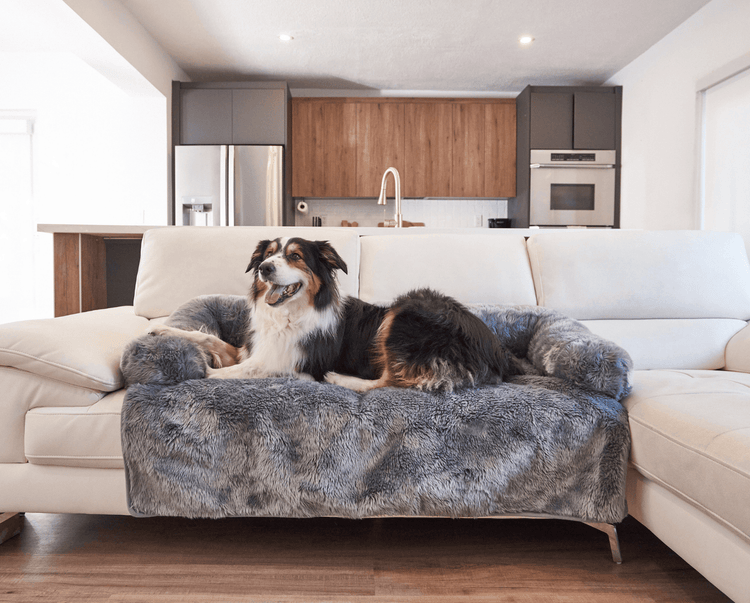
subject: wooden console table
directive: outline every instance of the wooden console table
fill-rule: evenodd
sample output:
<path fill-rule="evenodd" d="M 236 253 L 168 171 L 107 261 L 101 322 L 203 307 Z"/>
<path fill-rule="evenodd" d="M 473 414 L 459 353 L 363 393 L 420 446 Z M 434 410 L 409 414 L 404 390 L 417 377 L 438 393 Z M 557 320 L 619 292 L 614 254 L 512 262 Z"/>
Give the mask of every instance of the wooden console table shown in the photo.
<path fill-rule="evenodd" d="M 60 316 L 109 307 L 114 304 L 108 303 L 108 289 L 107 274 L 113 270 L 112 259 L 108 257 L 108 242 L 141 240 L 146 230 L 165 226 L 119 226 L 39 224 L 38 231 L 53 234 L 54 260 L 54 306 L 55 316 Z M 137 269 L 137 265 L 127 267 L 132 274 Z"/>

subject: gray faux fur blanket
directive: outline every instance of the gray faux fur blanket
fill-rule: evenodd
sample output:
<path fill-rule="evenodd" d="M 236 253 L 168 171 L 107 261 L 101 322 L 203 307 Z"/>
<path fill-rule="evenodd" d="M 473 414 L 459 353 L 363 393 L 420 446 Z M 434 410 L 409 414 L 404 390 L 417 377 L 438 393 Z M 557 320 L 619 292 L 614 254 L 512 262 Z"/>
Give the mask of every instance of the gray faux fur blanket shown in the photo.
<path fill-rule="evenodd" d="M 626 516 L 625 479 L 630 443 L 626 412 L 617 401 L 629 392 L 630 359 L 624 350 L 596 336 L 575 321 L 541 308 L 482 306 L 473 309 L 512 350 L 527 373 L 500 385 L 438 394 L 389 387 L 359 394 L 335 385 L 287 379 L 204 380 L 206 358 L 187 341 L 165 336 L 145 336 L 131 343 L 122 358 L 122 368 L 129 385 L 122 412 L 122 440 L 130 510 L 133 515 L 174 515 L 190 517 L 263 516 L 294 517 L 333 516 L 356 518 L 383 515 L 472 517 L 526 514 L 543 514 L 616 524 Z M 242 298 L 211 296 L 192 301 L 169 318 L 171 325 L 202 328 L 234 341 L 248 319 Z"/>

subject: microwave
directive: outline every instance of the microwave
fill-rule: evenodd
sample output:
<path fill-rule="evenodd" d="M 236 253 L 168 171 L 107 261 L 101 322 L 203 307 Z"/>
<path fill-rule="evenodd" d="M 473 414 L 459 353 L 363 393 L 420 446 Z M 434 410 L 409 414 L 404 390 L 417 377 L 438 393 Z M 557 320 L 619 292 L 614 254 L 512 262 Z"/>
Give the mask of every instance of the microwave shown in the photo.
<path fill-rule="evenodd" d="M 563 150 L 542 150 L 532 149 L 530 155 L 530 226 L 584 226 L 613 227 L 615 222 L 615 192 L 616 150 L 577 151 Z"/>

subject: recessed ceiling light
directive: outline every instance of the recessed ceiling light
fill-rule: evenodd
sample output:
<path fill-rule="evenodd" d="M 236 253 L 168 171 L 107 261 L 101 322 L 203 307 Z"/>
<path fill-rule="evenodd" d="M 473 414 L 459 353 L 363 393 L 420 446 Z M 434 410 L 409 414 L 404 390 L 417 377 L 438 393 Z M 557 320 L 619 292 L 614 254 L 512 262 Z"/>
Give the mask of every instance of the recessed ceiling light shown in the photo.
<path fill-rule="evenodd" d="M 280 34 L 279 37 L 280 40 L 286 42 L 293 40 L 293 38 L 291 35 L 287 34 Z"/>
<path fill-rule="evenodd" d="M 524 45 L 528 45 L 532 43 L 535 39 L 531 36 L 525 35 L 519 38 L 519 42 Z"/>

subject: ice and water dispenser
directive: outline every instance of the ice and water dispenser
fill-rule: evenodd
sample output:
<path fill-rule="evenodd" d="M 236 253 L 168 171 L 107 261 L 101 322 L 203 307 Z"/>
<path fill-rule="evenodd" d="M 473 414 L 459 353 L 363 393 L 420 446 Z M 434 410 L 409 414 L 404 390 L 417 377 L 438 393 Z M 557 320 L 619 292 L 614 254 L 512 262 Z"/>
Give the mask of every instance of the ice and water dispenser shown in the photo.
<path fill-rule="evenodd" d="M 210 226 L 214 225 L 213 203 L 213 197 L 182 197 L 182 225 L 199 226 Z"/>

